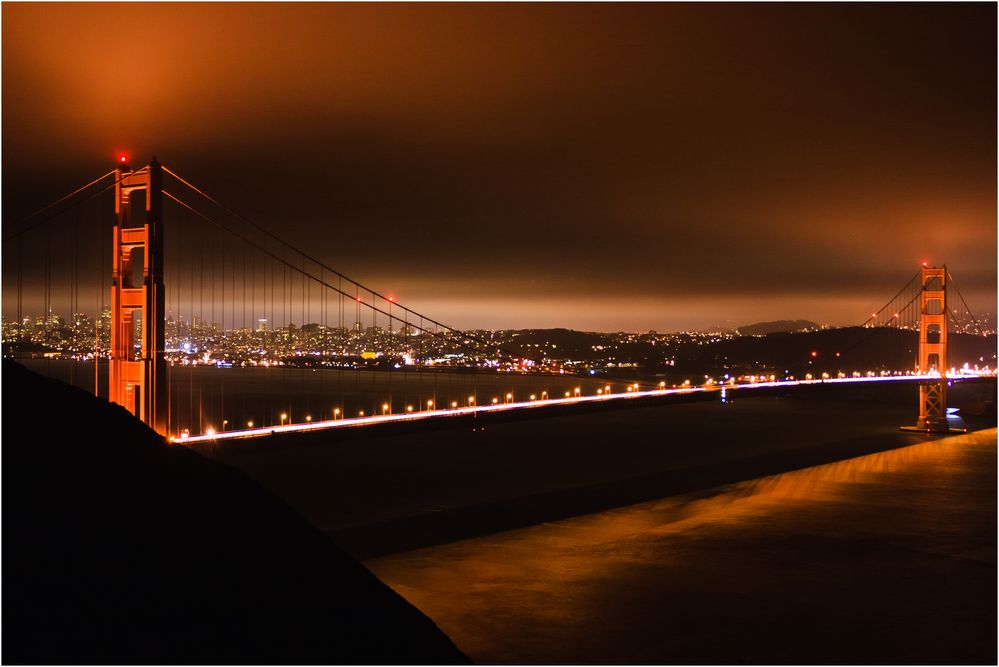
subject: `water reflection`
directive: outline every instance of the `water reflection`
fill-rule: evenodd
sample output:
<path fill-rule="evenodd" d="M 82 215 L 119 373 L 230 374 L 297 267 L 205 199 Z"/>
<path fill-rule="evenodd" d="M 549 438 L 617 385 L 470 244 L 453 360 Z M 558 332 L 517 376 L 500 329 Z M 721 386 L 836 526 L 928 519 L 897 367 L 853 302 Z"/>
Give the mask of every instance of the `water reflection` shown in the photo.
<path fill-rule="evenodd" d="M 898 618 L 909 618 L 932 598 L 934 607 L 924 612 L 928 631 L 940 622 L 939 610 L 994 609 L 994 598 L 964 592 L 986 590 L 988 571 L 994 572 L 994 525 L 978 518 L 994 512 L 995 428 L 735 484 L 698 495 L 692 494 L 396 555 L 366 562 L 374 573 L 426 613 L 475 661 L 490 664 L 636 663 L 739 664 L 747 653 L 799 664 L 808 657 L 849 664 L 868 631 L 878 636 L 877 648 L 889 640 L 896 641 L 881 653 L 869 653 L 872 663 L 914 661 L 897 657 L 913 638 L 908 630 L 892 634 Z M 956 560 L 978 559 L 983 567 L 950 567 Z M 789 641 L 798 641 L 798 660 L 782 652 Z M 973 520 L 959 521 L 962 503 L 970 507 Z M 863 627 L 853 623 L 859 608 L 866 615 Z M 737 641 L 717 642 L 724 633 L 735 634 Z"/>
<path fill-rule="evenodd" d="M 738 499 L 746 499 L 755 497 L 784 500 L 810 500 L 819 501 L 835 499 L 850 491 L 848 486 L 862 484 L 876 484 L 884 477 L 912 467 L 934 467 L 942 471 L 946 469 L 945 462 L 953 455 L 954 451 L 971 443 L 980 443 L 995 438 L 995 430 L 938 439 L 923 443 L 787 473 L 766 477 L 736 485 L 729 494 Z"/>

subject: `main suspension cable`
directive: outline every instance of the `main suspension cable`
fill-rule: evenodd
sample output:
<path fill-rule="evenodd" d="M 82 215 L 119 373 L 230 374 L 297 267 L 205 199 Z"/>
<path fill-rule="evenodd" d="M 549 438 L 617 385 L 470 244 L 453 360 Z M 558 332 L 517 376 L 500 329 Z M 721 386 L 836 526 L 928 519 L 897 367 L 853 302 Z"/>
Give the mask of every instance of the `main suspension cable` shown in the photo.
<path fill-rule="evenodd" d="M 111 171 L 72 192 L 45 206 L 15 223 L 15 227 L 23 224 L 44 212 L 86 190 L 116 172 Z M 3 238 L 3 242 L 6 243 L 17 237 L 22 235 L 60 215 L 70 210 L 73 206 L 68 206 L 45 217 L 21 229 L 13 231 Z M 125 175 L 106 187 L 92 194 L 84 201 L 88 201 L 106 192 L 125 179 Z M 79 201 L 73 205 L 79 205 Z"/>
<path fill-rule="evenodd" d="M 169 198 L 211 224 L 225 231 L 293 271 L 322 285 L 344 296 L 350 297 L 358 303 L 358 310 L 361 305 L 388 317 L 390 313 L 373 304 L 364 303 L 359 296 L 353 297 L 325 280 L 321 280 L 304 269 L 297 266 L 260 245 L 251 239 L 221 223 L 193 207 L 168 191 L 164 190 L 163 194 Z M 482 351 L 459 341 L 455 341 L 444 334 L 424 328 L 423 331 L 442 340 L 453 342 L 464 348 L 478 353 Z M 531 358 L 526 355 L 516 353 L 498 346 L 493 346 L 497 350 L 515 358 Z M 444 326 L 450 332 L 476 341 L 476 338 L 464 332 Z M 349 282 L 356 286 L 360 287 L 360 283 L 344 278 Z M 440 325 L 435 320 L 424 318 L 429 322 Z M 477 341 L 489 345 L 484 341 Z M 373 293 L 365 288 L 369 293 Z"/>
<path fill-rule="evenodd" d="M 163 166 L 164 171 L 192 190 L 228 213 L 272 239 L 298 255 L 367 292 L 372 296 L 392 303 L 399 308 L 458 335 L 466 337 L 491 348 L 493 344 L 468 332 L 457 329 L 420 313 L 393 300 L 381 293 L 345 275 L 316 258 L 286 241 L 264 227 L 243 216 L 168 168 Z M 507 350 L 502 350 L 511 355 L 538 361 L 527 355 Z M 384 311 L 378 310 L 382 313 L 388 315 Z"/>

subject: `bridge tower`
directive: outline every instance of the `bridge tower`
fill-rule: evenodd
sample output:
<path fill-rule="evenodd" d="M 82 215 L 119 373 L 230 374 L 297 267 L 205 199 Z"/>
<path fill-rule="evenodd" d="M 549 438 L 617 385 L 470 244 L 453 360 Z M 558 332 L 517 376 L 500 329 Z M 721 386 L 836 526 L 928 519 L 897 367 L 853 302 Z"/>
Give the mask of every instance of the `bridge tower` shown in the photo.
<path fill-rule="evenodd" d="M 947 341 L 946 267 L 928 267 L 924 265 L 921 270 L 921 304 L 917 372 L 921 374 L 938 372 L 940 377 L 921 381 L 919 388 L 919 416 L 913 430 L 932 432 L 945 432 L 949 430 L 946 411 L 947 407 L 946 349 Z"/>
<path fill-rule="evenodd" d="M 162 168 L 154 157 L 150 164 L 134 171 L 129 169 L 123 158 L 116 172 L 115 199 L 116 224 L 113 234 L 113 272 L 111 292 L 111 355 L 109 367 L 109 400 L 123 406 L 160 434 L 167 435 L 168 390 L 166 381 L 164 312 L 165 308 L 165 291 L 163 279 L 164 249 L 162 230 Z M 137 201 L 136 191 L 145 191 L 144 202 Z"/>

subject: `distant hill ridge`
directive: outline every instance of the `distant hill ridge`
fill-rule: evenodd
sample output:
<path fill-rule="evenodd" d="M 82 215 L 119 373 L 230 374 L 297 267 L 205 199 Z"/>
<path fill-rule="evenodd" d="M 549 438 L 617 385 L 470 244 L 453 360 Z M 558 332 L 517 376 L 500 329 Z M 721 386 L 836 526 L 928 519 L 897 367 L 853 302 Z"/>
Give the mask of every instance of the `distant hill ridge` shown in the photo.
<path fill-rule="evenodd" d="M 684 375 L 726 373 L 766 369 L 786 371 L 791 373 L 885 370 L 906 370 L 912 367 L 918 343 L 918 332 L 894 328 L 824 327 L 809 320 L 785 320 L 742 326 L 736 335 L 710 334 L 599 333 L 557 329 L 507 331 L 498 341 L 509 349 L 540 356 L 581 361 L 599 368 L 612 361 L 633 363 L 646 371 L 675 374 L 681 382 Z M 948 358 L 952 365 L 960 366 L 964 363 L 996 365 L 995 334 L 986 337 L 951 332 L 948 337 Z"/>
<path fill-rule="evenodd" d="M 794 332 L 812 329 L 812 330 L 820 328 L 820 325 L 814 322 L 806 320 L 778 320 L 776 321 L 762 322 L 741 326 L 736 329 L 737 334 L 745 336 L 762 335 L 774 333 Z"/>

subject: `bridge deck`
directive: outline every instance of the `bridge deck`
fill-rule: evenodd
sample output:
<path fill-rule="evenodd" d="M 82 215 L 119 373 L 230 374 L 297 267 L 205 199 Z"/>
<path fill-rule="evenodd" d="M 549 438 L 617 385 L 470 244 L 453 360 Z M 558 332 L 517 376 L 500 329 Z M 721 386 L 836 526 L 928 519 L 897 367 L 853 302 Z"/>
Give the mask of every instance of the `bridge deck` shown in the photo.
<path fill-rule="evenodd" d="M 917 384 L 922 381 L 939 379 L 939 375 L 922 375 L 908 374 L 873 376 L 864 376 L 806 380 L 786 380 L 745 384 L 720 384 L 671 388 L 640 389 L 637 383 L 626 392 L 558 397 L 535 400 L 464 406 L 394 414 L 375 415 L 248 428 L 194 435 L 170 436 L 170 440 L 189 445 L 207 444 L 276 435 L 286 435 L 392 424 L 517 411 L 588 405 L 645 399 L 678 397 L 706 393 L 718 393 L 724 398 L 730 392 L 741 396 L 768 391 L 807 387 L 883 384 Z M 960 376 L 952 378 L 951 382 L 990 380 L 994 375 Z"/>
<path fill-rule="evenodd" d="M 659 404 L 568 414 L 556 409 L 542 420 L 532 411 L 518 412 L 522 420 L 438 420 L 439 428 L 408 428 L 397 432 L 369 429 L 237 442 L 215 449 L 199 448 L 246 472 L 299 510 L 357 557 L 368 557 L 565 518 L 920 442 L 927 436 L 899 431 L 897 426 L 915 421 L 911 387 L 877 384 L 826 391 L 795 392 L 782 396 L 761 396 L 680 404 Z M 993 387 L 971 385 L 974 389 L 989 392 Z"/>

